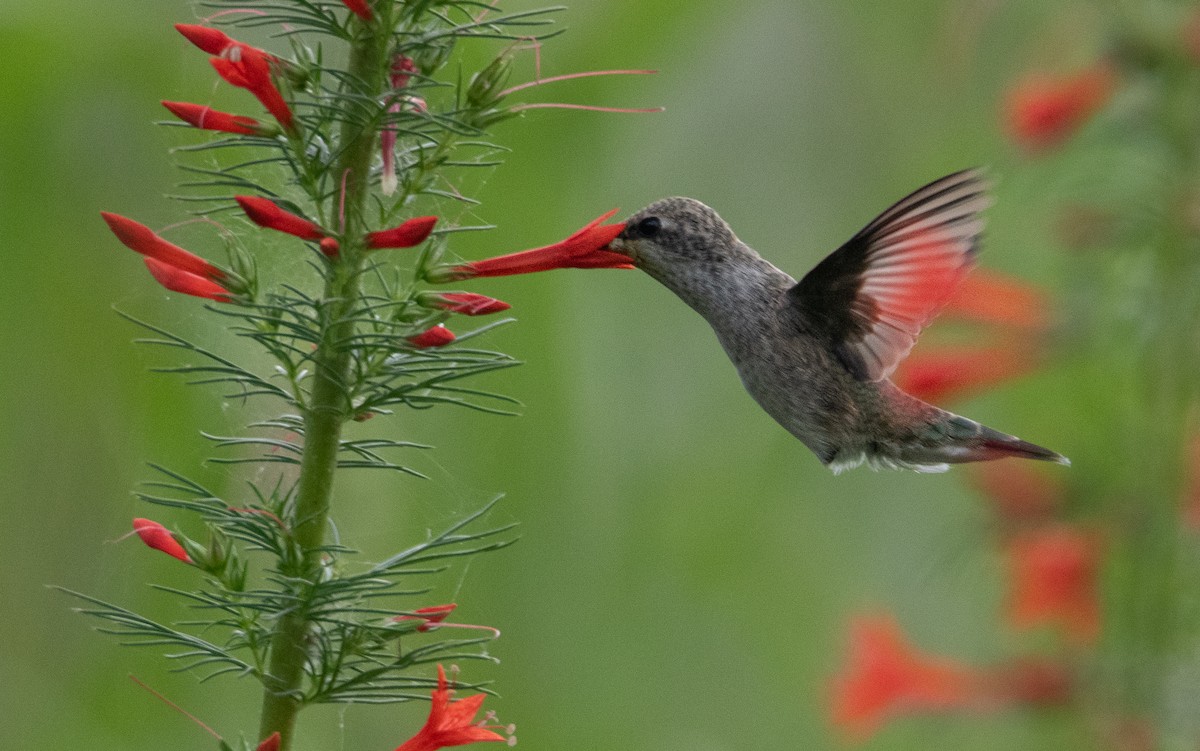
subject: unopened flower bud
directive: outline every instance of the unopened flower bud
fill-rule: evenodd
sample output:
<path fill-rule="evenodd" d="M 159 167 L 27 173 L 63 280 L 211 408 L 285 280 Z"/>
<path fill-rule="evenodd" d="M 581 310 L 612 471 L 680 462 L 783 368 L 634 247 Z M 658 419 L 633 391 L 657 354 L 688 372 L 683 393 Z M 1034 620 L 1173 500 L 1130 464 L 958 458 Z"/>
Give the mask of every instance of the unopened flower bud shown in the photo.
<path fill-rule="evenodd" d="M 163 525 L 155 521 L 136 517 L 133 521 L 133 530 L 147 546 L 165 553 L 185 563 L 193 563 L 183 547 Z"/>

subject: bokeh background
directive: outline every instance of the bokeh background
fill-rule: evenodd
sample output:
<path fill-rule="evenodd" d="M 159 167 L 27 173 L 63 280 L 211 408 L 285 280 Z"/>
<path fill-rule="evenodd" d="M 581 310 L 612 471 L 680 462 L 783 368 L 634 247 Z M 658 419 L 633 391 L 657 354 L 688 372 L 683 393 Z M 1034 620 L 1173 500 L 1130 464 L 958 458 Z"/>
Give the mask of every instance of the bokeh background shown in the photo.
<path fill-rule="evenodd" d="M 471 285 L 512 303 L 519 322 L 488 335 L 487 343 L 527 362 L 488 381 L 526 404 L 519 419 L 441 410 L 398 419 L 396 433 L 439 448 L 410 459 L 431 481 L 362 475 L 342 484 L 337 515 L 342 537 L 377 558 L 504 491 L 494 521 L 520 521 L 520 543 L 455 572 L 431 601 L 457 600 L 460 620 L 495 625 L 505 633 L 489 650 L 503 662 L 469 669 L 498 683 L 494 707 L 527 749 L 773 750 L 838 748 L 825 705 L 830 677 L 841 661 L 850 614 L 878 608 L 893 610 L 917 643 L 983 663 L 1009 651 L 1015 637 L 999 623 L 1003 589 L 983 502 L 955 472 L 936 476 L 858 471 L 835 478 L 750 401 L 704 323 L 652 280 L 633 271 L 559 271 Z M 107 232 L 96 212 L 111 209 L 158 227 L 183 219 L 185 207 L 164 198 L 182 178 L 168 153 L 183 131 L 158 127 L 160 98 L 219 102 L 206 61 L 169 28 L 206 12 L 183 0 L 21 3 L 0 0 L 0 234 L 4 267 L 0 274 L 0 494 L 4 533 L 0 547 L 0 749 L 213 748 L 211 740 L 127 679 L 136 675 L 230 737 L 255 726 L 259 694 L 250 683 L 169 673 L 154 652 L 122 649 L 47 584 L 77 589 L 168 619 L 180 618 L 147 584 L 187 585 L 189 573 L 121 537 L 147 508 L 131 496 L 153 461 L 234 488 L 239 472 L 202 464 L 210 449 L 197 433 L 231 431 L 244 417 L 218 395 L 147 370 L 174 361 L 131 343 L 139 334 L 113 307 L 217 341 L 198 301 L 167 297 Z M 1055 288 L 1072 264 L 1050 241 L 1050 208 L 1058 185 L 1054 171 L 1028 162 L 1003 139 L 997 108 L 1006 83 L 1033 65 L 1068 69 L 1096 56 L 1100 24 L 1088 5 L 1038 1 L 575 0 L 558 16 L 570 31 L 543 49 L 543 74 L 632 66 L 658 69 L 654 77 L 594 79 L 531 92 L 530 100 L 666 107 L 656 116 L 534 110 L 497 128 L 509 160 L 476 186 L 483 205 L 472 216 L 499 226 L 453 247 L 469 259 L 551 242 L 614 205 L 628 213 L 666 194 L 694 195 L 717 208 L 747 243 L 798 276 L 893 201 L 928 180 L 967 166 L 988 165 L 999 182 L 982 264 Z M 1072 715 L 1047 712 L 907 720 L 888 726 L 867 748 L 1046 749 L 1068 747 L 1082 736 Z M 1048 369 L 956 406 L 957 411 L 1070 454 L 1089 424 L 1056 408 L 1073 385 L 1070 373 Z M 321 708 L 303 717 L 302 749 L 387 749 L 407 738 L 426 708 Z"/>

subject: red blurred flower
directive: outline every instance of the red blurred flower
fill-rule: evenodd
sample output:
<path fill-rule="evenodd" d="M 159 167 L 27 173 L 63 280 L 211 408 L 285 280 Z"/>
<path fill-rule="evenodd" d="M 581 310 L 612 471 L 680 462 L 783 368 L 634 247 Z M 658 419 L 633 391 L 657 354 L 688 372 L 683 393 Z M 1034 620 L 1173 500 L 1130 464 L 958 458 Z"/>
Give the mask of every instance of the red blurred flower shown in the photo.
<path fill-rule="evenodd" d="M 441 323 L 419 334 L 408 337 L 407 341 L 417 348 L 429 348 L 445 346 L 455 341 L 456 337 L 453 332 L 448 329 Z"/>
<path fill-rule="evenodd" d="M 561 268 L 635 268 L 628 256 L 604 249 L 624 228 L 624 223 L 609 225 L 601 224 L 617 213 L 615 209 L 589 223 L 563 241 L 548 246 L 431 271 L 426 275 L 429 280 L 438 283 L 484 276 L 499 276 L 528 273 Z"/>
<path fill-rule="evenodd" d="M 980 322 L 1032 329 L 1044 329 L 1048 325 L 1049 298 L 1040 288 L 1018 278 L 982 269 L 976 269 L 960 282 L 957 288 L 946 304 L 943 313 Z"/>
<path fill-rule="evenodd" d="M 475 717 L 486 697 L 481 693 L 456 701 L 451 701 L 444 669 L 438 664 L 438 688 L 432 692 L 430 713 L 424 725 L 414 736 L 397 747 L 394 751 L 436 751 L 442 748 L 479 742 L 506 741 L 506 737 L 496 733 L 493 729 L 504 729 L 499 726 L 476 723 Z"/>
<path fill-rule="evenodd" d="M 249 196 L 234 196 L 235 200 L 252 221 L 262 227 L 272 229 L 307 240 L 318 241 L 326 237 L 326 232 L 313 222 L 284 210 L 272 201 L 263 197 Z"/>
<path fill-rule="evenodd" d="M 159 523 L 148 519 L 136 518 L 133 521 L 133 530 L 147 546 L 165 553 L 185 563 L 193 563 L 183 547 L 165 527 Z"/>
<path fill-rule="evenodd" d="M 981 462 L 970 465 L 968 475 L 973 485 L 992 501 L 998 516 L 1007 521 L 1026 522 L 1047 519 L 1061 504 L 1065 495 L 1065 487 L 1061 481 L 1028 463 Z"/>
<path fill-rule="evenodd" d="M 1053 76 L 1045 74 L 1030 74 L 1020 81 L 1008 92 L 1004 108 L 1005 125 L 1011 137 L 1021 146 L 1030 151 L 1042 150 L 1059 143 L 1066 139 L 1107 102 L 1115 88 L 1116 75 L 1112 67 L 1106 63 L 1098 63 L 1083 71 L 1069 76 Z"/>
<path fill-rule="evenodd" d="M 507 303 L 484 295 L 464 292 L 449 292 L 445 293 L 429 292 L 423 292 L 418 295 L 417 300 L 419 304 L 425 307 L 436 308 L 470 316 L 485 315 L 508 310 L 511 306 Z"/>
<path fill-rule="evenodd" d="M 1192 438 L 1188 445 L 1184 471 L 1184 492 L 1182 509 L 1184 521 L 1188 527 L 1194 531 L 1200 531 L 1200 436 Z"/>
<path fill-rule="evenodd" d="M 1004 703 L 1014 703 L 1031 706 L 1050 706 L 1066 704 L 1071 698 L 1074 690 L 1074 679 L 1068 666 L 1061 662 L 1049 659 L 1022 658 L 991 670 L 991 681 L 995 698 Z"/>
<path fill-rule="evenodd" d="M 1077 642 L 1092 642 L 1100 631 L 1100 609 L 1097 593 L 1097 576 L 1099 565 L 1099 545 L 1094 535 L 1065 525 L 1058 525 L 1022 533 L 1010 541 L 1007 552 L 1011 580 L 1008 607 L 1009 620 L 1015 627 L 1026 628 L 1041 624 L 1056 624 Z"/>
<path fill-rule="evenodd" d="M 393 228 L 367 233 L 366 242 L 367 247 L 372 249 L 413 247 L 425 241 L 429 236 L 438 220 L 437 216 L 423 216 L 410 219 Z"/>
<path fill-rule="evenodd" d="M 864 740 L 876 731 L 886 719 L 901 713 L 939 711 L 976 707 L 981 701 L 982 678 L 978 671 L 962 663 L 945 658 L 923 655 L 906 642 L 895 620 L 889 615 L 856 618 L 851 624 L 849 659 L 844 672 L 833 683 L 832 720 L 854 740 Z"/>
<path fill-rule="evenodd" d="M 280 733 L 276 731 L 266 738 L 257 746 L 256 751 L 278 751 L 281 744 L 281 738 Z"/>
<path fill-rule="evenodd" d="M 960 397 L 1029 373 L 1037 367 L 1038 359 L 1029 345 L 1017 340 L 1011 340 L 1005 343 L 980 346 L 934 346 L 918 349 L 898 366 L 892 377 L 893 382 L 902 390 L 922 400 L 931 402 Z"/>
<path fill-rule="evenodd" d="M 364 21 L 370 22 L 373 17 L 373 13 L 366 0 L 342 0 L 344 5 Z"/>
<path fill-rule="evenodd" d="M 190 103 L 167 101 L 161 103 L 180 119 L 197 128 L 240 134 L 270 137 L 280 132 L 276 126 L 262 123 L 252 118 L 214 110 L 207 106 Z"/>

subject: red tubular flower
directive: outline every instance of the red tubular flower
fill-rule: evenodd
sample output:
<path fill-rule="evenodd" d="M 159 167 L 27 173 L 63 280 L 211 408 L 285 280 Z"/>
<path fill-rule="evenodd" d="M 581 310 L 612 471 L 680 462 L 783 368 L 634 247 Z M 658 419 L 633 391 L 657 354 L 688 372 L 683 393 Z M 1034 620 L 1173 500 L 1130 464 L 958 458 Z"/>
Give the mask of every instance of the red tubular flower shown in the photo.
<path fill-rule="evenodd" d="M 423 216 L 407 220 L 397 227 L 368 233 L 366 237 L 366 246 L 371 249 L 394 248 L 405 248 L 417 246 L 428 238 L 438 220 L 437 216 Z"/>
<path fill-rule="evenodd" d="M 1057 625 L 1076 641 L 1084 643 L 1095 641 L 1100 629 L 1100 609 L 1097 596 L 1097 573 L 1099 566 L 1099 546 L 1094 535 L 1063 525 L 1023 533 L 1010 542 L 1007 553 L 1011 578 L 1008 611 L 1009 620 L 1015 627 L 1026 628 L 1047 623 Z"/>
<path fill-rule="evenodd" d="M 561 268 L 615 268 L 630 269 L 635 268 L 628 256 L 604 249 L 624 228 L 624 223 L 605 225 L 601 224 L 617 213 L 615 209 L 589 223 L 563 241 L 547 246 L 446 268 L 436 269 L 427 274 L 429 281 L 442 282 L 485 276 L 514 275 Z"/>
<path fill-rule="evenodd" d="M 941 711 L 976 707 L 983 699 L 981 692 L 983 680 L 976 670 L 956 661 L 923 655 L 906 642 L 895 620 L 889 616 L 859 617 L 851 625 L 849 662 L 843 674 L 836 678 L 833 685 L 832 714 L 834 723 L 856 740 L 866 740 L 889 718 L 899 713 Z"/>
<path fill-rule="evenodd" d="M 1187 447 L 1184 487 L 1182 503 L 1182 513 L 1185 524 L 1194 532 L 1200 532 L 1200 436 L 1192 438 Z"/>
<path fill-rule="evenodd" d="M 277 730 L 265 739 L 256 747 L 256 751 L 278 751 L 281 744 L 281 735 Z"/>
<path fill-rule="evenodd" d="M 451 701 L 444 669 L 438 664 L 438 688 L 432 692 L 430 713 L 424 725 L 415 735 L 395 749 L 395 751 L 436 751 L 441 748 L 464 745 L 479 742 L 504 741 L 509 739 L 493 731 L 502 728 L 475 722 L 475 718 L 485 698 L 484 694 L 477 694 L 458 701 Z"/>
<path fill-rule="evenodd" d="M 320 241 L 326 237 L 326 232 L 316 224 L 304 218 L 286 211 L 269 199 L 253 196 L 234 196 L 235 200 L 252 221 L 262 227 L 272 229 L 307 240 Z"/>
<path fill-rule="evenodd" d="M 1038 364 L 1037 358 L 1028 346 L 1016 341 L 1003 344 L 971 347 L 957 346 L 930 347 L 917 350 L 900 364 L 892 376 L 893 382 L 902 390 L 922 400 L 934 402 L 963 396 L 1026 374 L 1034 370 Z"/>
<path fill-rule="evenodd" d="M 208 279 L 162 262 L 147 256 L 143 260 L 151 274 L 163 287 L 171 291 L 220 302 L 228 303 L 233 301 L 233 297 L 229 290 Z"/>
<path fill-rule="evenodd" d="M 1004 117 L 1007 130 L 1016 143 L 1031 152 L 1043 150 L 1065 140 L 1106 103 L 1115 88 L 1116 78 L 1114 70 L 1107 63 L 1099 63 L 1075 75 L 1058 77 L 1041 74 L 1029 75 L 1008 92 L 1004 110 Z"/>
<path fill-rule="evenodd" d="M 185 563 L 192 563 L 191 559 L 184 548 L 164 526 L 157 522 L 142 518 L 134 518 L 133 523 L 133 530 L 147 546 L 165 553 Z"/>
<path fill-rule="evenodd" d="M 207 106 L 190 103 L 167 101 L 163 100 L 162 104 L 180 119 L 196 128 L 240 134 L 272 137 L 280 131 L 276 126 L 262 123 L 252 118 L 214 110 Z"/>
<path fill-rule="evenodd" d="M 186 273 L 214 281 L 221 281 L 228 277 L 226 273 L 207 261 L 163 239 L 146 226 L 129 218 L 108 212 L 100 213 L 116 237 L 127 247 L 149 258 Z"/>
<path fill-rule="evenodd" d="M 343 4 L 350 10 L 364 21 L 368 22 L 372 20 L 373 14 L 371 9 L 365 0 L 343 0 Z"/>
<path fill-rule="evenodd" d="M 407 338 L 407 341 L 417 348 L 429 348 L 445 346 L 455 341 L 456 337 L 454 333 L 441 324 L 435 326 L 419 334 Z"/>
<path fill-rule="evenodd" d="M 1022 522 L 1045 520 L 1062 504 L 1065 496 L 1065 488 L 1062 482 L 1028 463 L 981 462 L 971 465 L 968 475 L 972 482 L 992 503 L 999 517 L 1007 521 Z"/>
<path fill-rule="evenodd" d="M 1047 325 L 1050 305 L 1046 295 L 1037 287 L 1017 278 L 982 269 L 976 269 L 962 280 L 944 308 L 942 313 L 981 322 L 1033 329 L 1044 329 Z"/>
<path fill-rule="evenodd" d="M 507 310 L 511 307 L 508 303 L 480 294 L 461 292 L 438 293 L 434 292 L 422 292 L 417 299 L 418 303 L 425 307 L 436 308 L 470 316 L 487 315 Z"/>
<path fill-rule="evenodd" d="M 284 129 L 294 131 L 293 113 L 272 79 L 272 65 L 277 63 L 277 59 L 262 50 L 240 43 L 235 42 L 224 49 L 220 56 L 210 58 L 210 62 L 219 75 L 230 84 L 248 90 L 271 113 Z"/>

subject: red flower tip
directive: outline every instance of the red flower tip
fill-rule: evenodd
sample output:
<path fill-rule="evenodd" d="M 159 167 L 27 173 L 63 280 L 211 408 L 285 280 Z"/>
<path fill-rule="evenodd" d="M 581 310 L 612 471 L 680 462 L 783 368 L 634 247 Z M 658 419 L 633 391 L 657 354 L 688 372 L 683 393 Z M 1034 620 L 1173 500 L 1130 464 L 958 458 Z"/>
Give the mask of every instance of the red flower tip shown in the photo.
<path fill-rule="evenodd" d="M 1008 612 L 1011 623 L 1017 628 L 1027 628 L 1042 624 L 1055 624 L 1079 643 L 1093 642 L 1100 632 L 1100 609 L 1097 593 L 1097 576 L 1099 565 L 1099 545 L 1094 535 L 1065 525 L 1061 525 L 1023 533 L 1012 540 L 1007 551 L 1011 579 Z"/>
<path fill-rule="evenodd" d="M 280 733 L 276 731 L 266 738 L 257 746 L 256 751 L 278 751 L 281 744 L 281 738 Z"/>
<path fill-rule="evenodd" d="M 1045 329 L 1048 324 L 1050 303 L 1046 295 L 1041 289 L 1018 278 L 983 269 L 977 269 L 962 280 L 946 304 L 943 313 L 986 323 L 1033 329 Z"/>
<path fill-rule="evenodd" d="M 176 24 L 174 28 L 197 47 L 211 55 L 219 55 L 236 42 L 218 29 L 200 25 L 186 24 Z"/>
<path fill-rule="evenodd" d="M 197 128 L 239 134 L 271 137 L 279 133 L 277 126 L 262 123 L 252 118 L 214 110 L 207 106 L 190 103 L 165 101 L 160 103 L 180 119 Z"/>
<path fill-rule="evenodd" d="M 167 264 L 151 257 L 145 257 L 143 260 L 151 274 L 163 287 L 171 291 L 225 303 L 233 302 L 233 296 L 227 289 L 209 279 L 193 274 L 178 267 Z"/>
<path fill-rule="evenodd" d="M 235 200 L 252 221 L 262 227 L 277 230 L 306 240 L 319 241 L 326 237 L 325 231 L 314 223 L 304 218 L 286 211 L 269 199 L 255 196 L 234 196 Z"/>
<path fill-rule="evenodd" d="M 193 563 L 183 547 L 165 527 L 159 523 L 148 519 L 136 518 L 133 521 L 133 530 L 146 545 L 154 549 L 158 550 L 186 563 Z"/>
<path fill-rule="evenodd" d="M 480 742 L 505 741 L 511 739 L 497 733 L 493 729 L 505 729 L 499 726 L 476 723 L 475 718 L 485 698 L 482 693 L 452 702 L 444 669 L 439 663 L 438 668 L 438 687 L 432 692 L 430 713 L 423 727 L 412 737 L 399 746 L 394 751 L 436 751 L 442 748 Z"/>
<path fill-rule="evenodd" d="M 407 220 L 397 227 L 368 233 L 366 237 L 366 244 L 368 248 L 376 249 L 387 248 L 404 248 L 413 247 L 425 241 L 431 233 L 438 220 L 437 216 L 423 216 Z"/>
<path fill-rule="evenodd" d="M 424 292 L 418 295 L 418 303 L 424 307 L 437 308 L 460 314 L 472 316 L 491 314 L 507 310 L 511 307 L 508 303 L 480 294 L 461 292 L 438 293 L 434 292 Z"/>
<path fill-rule="evenodd" d="M 892 376 L 893 382 L 902 390 L 922 400 L 932 402 L 965 396 L 1031 372 L 1037 365 L 1037 358 L 1028 344 L 1015 340 L 1001 345 L 973 346 L 948 346 L 919 349 L 900 364 Z"/>
<path fill-rule="evenodd" d="M 443 270 L 434 270 L 438 277 L 429 281 L 446 281 L 483 276 L 500 276 L 535 272 L 561 268 L 634 268 L 631 257 L 606 249 L 608 245 L 624 230 L 624 222 L 605 226 L 601 223 L 617 213 L 616 208 L 589 223 L 564 240 L 551 245 L 469 263 Z"/>
<path fill-rule="evenodd" d="M 319 245 L 321 252 L 329 258 L 336 258 L 340 252 L 340 244 L 335 238 L 325 237 L 320 240 Z"/>
<path fill-rule="evenodd" d="M 855 739 L 864 740 L 876 731 L 886 719 L 903 712 L 942 711 L 976 706 L 980 700 L 981 679 L 975 670 L 953 660 L 920 654 L 907 643 L 894 619 L 887 615 L 857 618 L 851 625 L 849 661 L 844 673 L 835 679 L 833 687 L 832 715 L 834 723 Z"/>
<path fill-rule="evenodd" d="M 371 9 L 365 0 L 342 0 L 345 6 L 364 21 L 368 22 L 372 20 L 373 14 Z"/>
<path fill-rule="evenodd" d="M 1004 117 L 1007 130 L 1016 143 L 1031 152 L 1044 150 L 1065 140 L 1106 103 L 1115 88 L 1116 74 L 1107 63 L 1098 63 L 1090 68 L 1071 76 L 1030 75 L 1015 85 L 1008 94 L 1005 105 Z"/>
<path fill-rule="evenodd" d="M 225 272 L 202 258 L 165 240 L 145 225 L 123 216 L 108 212 L 101 212 L 101 215 L 115 236 L 127 247 L 145 256 L 186 273 L 214 281 L 224 280 L 227 276 Z"/>
<path fill-rule="evenodd" d="M 455 341 L 456 337 L 454 333 L 441 324 L 439 324 L 417 335 L 408 337 L 407 341 L 417 348 L 429 348 L 445 346 Z"/>

